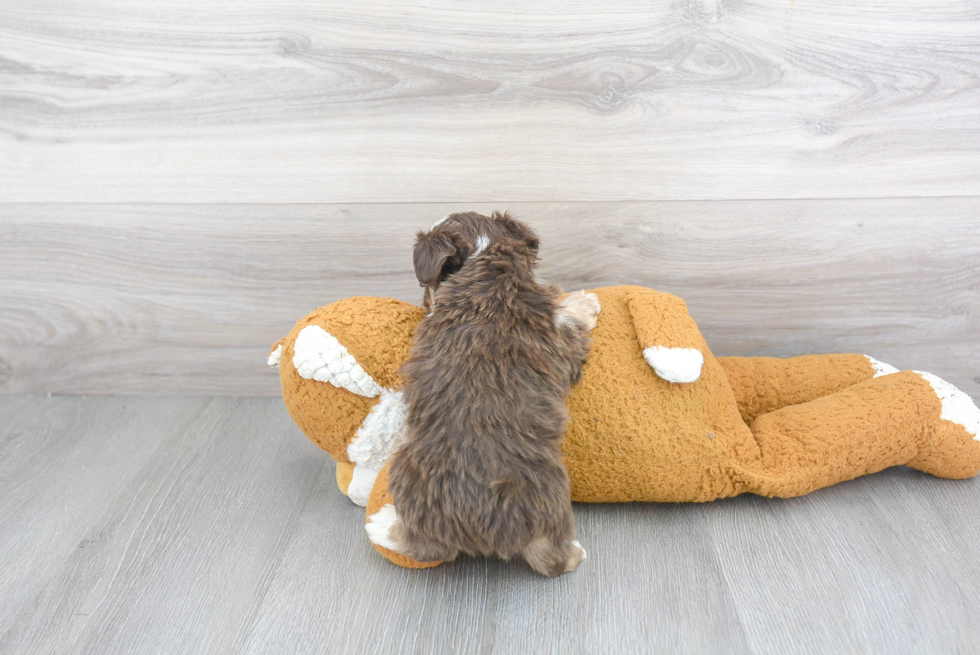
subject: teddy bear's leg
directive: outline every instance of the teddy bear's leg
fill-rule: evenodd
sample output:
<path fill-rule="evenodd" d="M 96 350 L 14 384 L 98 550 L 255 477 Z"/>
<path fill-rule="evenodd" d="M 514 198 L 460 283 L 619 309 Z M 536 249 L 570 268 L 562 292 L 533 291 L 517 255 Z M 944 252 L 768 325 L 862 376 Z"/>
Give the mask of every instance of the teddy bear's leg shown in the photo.
<path fill-rule="evenodd" d="M 377 476 L 367 504 L 365 529 L 376 550 L 383 556 L 394 564 L 407 568 L 430 568 L 443 563 L 439 561 L 432 561 L 420 562 L 387 547 L 381 542 L 385 542 L 390 525 L 397 517 L 397 513 L 393 505 L 393 500 L 387 488 L 387 481 L 388 465 L 386 464 Z"/>
<path fill-rule="evenodd" d="M 354 465 L 350 463 L 337 461 L 336 464 L 336 478 L 339 490 L 345 495 L 348 495 L 349 486 L 353 478 L 354 469 Z"/>
<path fill-rule="evenodd" d="M 770 496 L 792 497 L 893 466 L 907 465 L 944 478 L 965 478 L 980 473 L 980 411 L 968 396 L 936 376 L 912 371 L 905 371 L 863 381 L 835 393 L 800 404 L 787 406 L 756 418 L 751 427 L 761 452 L 761 462 L 732 468 L 733 478 L 740 490 Z"/>
<path fill-rule="evenodd" d="M 830 354 L 826 355 L 811 355 L 787 358 L 763 357 L 716 357 L 726 374 L 744 421 L 750 425 L 758 416 L 788 406 L 807 402 L 834 393 L 859 382 L 893 372 L 898 370 L 866 355 L 848 354 Z"/>

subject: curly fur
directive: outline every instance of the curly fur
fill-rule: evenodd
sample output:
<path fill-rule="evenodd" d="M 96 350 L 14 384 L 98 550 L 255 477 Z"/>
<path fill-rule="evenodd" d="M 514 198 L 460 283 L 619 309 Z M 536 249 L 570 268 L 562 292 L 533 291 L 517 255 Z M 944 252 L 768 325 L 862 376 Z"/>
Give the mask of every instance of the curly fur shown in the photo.
<path fill-rule="evenodd" d="M 568 416 L 565 401 L 571 385 L 579 379 L 590 344 L 588 333 L 598 309 L 597 301 L 590 320 L 588 309 L 559 304 L 559 289 L 537 283 L 534 274 L 539 241 L 531 230 L 523 225 L 519 237 L 495 235 L 486 249 L 439 282 L 432 313 L 419 324 L 408 361 L 401 370 L 408 412 L 404 443 L 390 462 L 389 485 L 397 515 L 387 535 L 398 551 L 418 561 L 451 560 L 460 552 L 509 559 L 522 553 L 534 569 L 548 576 L 574 569 L 586 554 L 575 540 L 568 475 L 558 449 Z M 508 216 L 493 218 L 506 228 Z"/>
<path fill-rule="evenodd" d="M 536 255 L 539 243 L 537 236 L 527 225 L 515 219 L 508 213 L 493 212 L 490 217 L 474 212 L 450 214 L 428 231 L 419 231 L 416 235 L 416 241 L 413 251 L 413 264 L 420 286 L 424 287 L 423 307 L 428 311 L 439 286 L 445 279 L 460 270 L 466 261 L 473 253 L 480 252 L 489 245 L 507 239 L 522 241 Z"/>

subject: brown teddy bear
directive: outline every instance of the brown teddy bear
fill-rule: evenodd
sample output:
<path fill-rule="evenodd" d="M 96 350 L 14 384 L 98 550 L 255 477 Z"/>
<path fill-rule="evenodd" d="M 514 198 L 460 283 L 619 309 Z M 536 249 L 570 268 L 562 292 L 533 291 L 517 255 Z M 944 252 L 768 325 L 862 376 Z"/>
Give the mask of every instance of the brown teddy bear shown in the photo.
<path fill-rule="evenodd" d="M 896 465 L 906 465 L 945 478 L 968 478 L 980 471 L 980 410 L 967 395 L 931 373 L 897 370 L 862 354 L 812 355 L 784 359 L 761 357 L 714 357 L 679 297 L 636 286 L 617 286 L 594 290 L 602 306 L 583 376 L 568 398 L 570 419 L 562 446 L 574 502 L 701 502 L 748 492 L 767 496 L 792 497 Z M 367 506 L 367 521 L 388 502 L 384 468 L 398 444 L 405 415 L 397 371 L 408 355 L 414 329 L 422 317 L 422 308 L 388 298 L 360 297 L 337 301 L 306 316 L 273 349 L 268 363 L 279 367 L 284 402 L 299 428 L 336 460 L 338 487 L 356 503 Z M 377 546 L 380 553 L 401 566 L 422 567 L 438 564 L 415 562 Z"/>

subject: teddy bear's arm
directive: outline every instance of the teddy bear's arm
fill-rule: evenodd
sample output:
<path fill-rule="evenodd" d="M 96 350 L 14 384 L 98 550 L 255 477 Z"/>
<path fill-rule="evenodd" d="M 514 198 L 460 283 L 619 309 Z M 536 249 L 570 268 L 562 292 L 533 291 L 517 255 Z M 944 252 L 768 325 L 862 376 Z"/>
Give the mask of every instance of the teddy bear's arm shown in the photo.
<path fill-rule="evenodd" d="M 658 377 L 673 383 L 691 383 L 699 380 L 704 360 L 704 353 L 709 351 L 696 325 L 689 315 L 684 301 L 675 296 L 637 287 L 627 298 L 627 303 L 632 319 L 635 332 L 642 348 L 645 361 L 653 368 Z"/>

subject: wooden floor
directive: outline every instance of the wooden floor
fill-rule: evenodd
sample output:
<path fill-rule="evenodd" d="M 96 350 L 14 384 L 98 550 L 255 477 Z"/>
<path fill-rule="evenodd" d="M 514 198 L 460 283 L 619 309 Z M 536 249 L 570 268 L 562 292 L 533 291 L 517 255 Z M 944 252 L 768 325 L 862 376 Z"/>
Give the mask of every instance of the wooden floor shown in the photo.
<path fill-rule="evenodd" d="M 274 398 L 108 397 L 0 395 L 0 653 L 499 653 L 749 652 L 754 653 L 903 652 L 973 652 L 980 637 L 980 479 L 947 482 L 901 467 L 787 501 L 746 496 L 702 505 L 577 505 L 577 531 L 590 556 L 577 572 L 549 580 L 538 577 L 523 563 L 465 559 L 424 572 L 398 569 L 372 551 L 363 531 L 363 513 L 336 490 L 332 461 L 296 430 L 280 401 Z"/>

